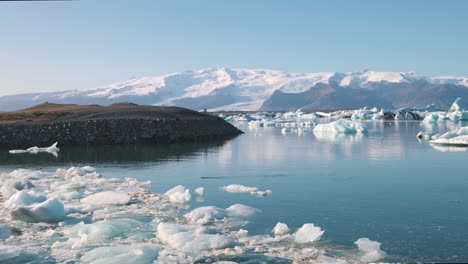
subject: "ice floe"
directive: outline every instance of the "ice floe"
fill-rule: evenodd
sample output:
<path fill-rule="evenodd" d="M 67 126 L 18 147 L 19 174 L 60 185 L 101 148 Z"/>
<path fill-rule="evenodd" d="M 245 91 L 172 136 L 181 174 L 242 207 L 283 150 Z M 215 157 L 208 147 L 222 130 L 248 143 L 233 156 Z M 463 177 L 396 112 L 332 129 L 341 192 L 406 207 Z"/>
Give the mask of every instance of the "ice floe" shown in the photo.
<path fill-rule="evenodd" d="M 416 137 L 420 140 L 428 140 L 431 144 L 440 145 L 466 146 L 468 146 L 468 126 L 465 126 L 453 131 L 449 131 L 444 133 L 445 134 L 432 134 L 425 132 L 419 132 Z"/>
<path fill-rule="evenodd" d="M 83 204 L 84 203 L 95 205 L 125 205 L 130 203 L 131 199 L 132 198 L 128 195 L 123 193 L 112 191 L 106 191 L 90 195 L 80 200 Z"/>
<path fill-rule="evenodd" d="M 290 231 L 287 225 L 287 224 L 279 222 L 275 225 L 275 226 L 272 231 L 276 236 L 280 235 L 284 235 L 289 233 Z"/>
<path fill-rule="evenodd" d="M 165 193 L 165 196 L 167 196 L 171 202 L 176 203 L 182 204 L 190 201 L 192 197 L 191 193 L 190 195 L 190 190 L 186 188 L 182 185 L 178 185 L 169 190 Z"/>
<path fill-rule="evenodd" d="M 270 190 L 260 190 L 256 187 L 244 186 L 245 185 L 236 184 L 232 184 L 230 185 L 224 186 L 221 188 L 228 192 L 233 193 L 249 193 L 254 196 L 261 197 L 272 195 L 272 191 Z"/>
<path fill-rule="evenodd" d="M 294 235 L 294 241 L 297 243 L 308 243 L 316 241 L 320 239 L 324 232 L 321 228 L 314 225 L 315 224 L 307 223 L 309 224 L 304 224 L 299 230 L 298 229 Z"/>
<path fill-rule="evenodd" d="M 9 153 L 14 154 L 18 154 L 27 153 L 36 154 L 40 152 L 45 152 L 50 153 L 55 156 L 58 157 L 57 152 L 61 151 L 60 150 L 57 146 L 58 142 L 55 142 L 54 144 L 48 147 L 36 147 L 38 146 L 31 147 L 25 150 L 18 149 L 14 150 L 10 150 Z"/>
<path fill-rule="evenodd" d="M 13 263 L 127 263 L 193 263 L 211 259 L 217 261 L 249 261 L 253 263 L 264 261 L 287 261 L 301 263 L 315 262 L 354 263 L 383 256 L 380 248 L 361 246 L 359 253 L 352 249 L 347 250 L 346 254 L 334 255 L 333 251 L 328 252 L 327 247 L 316 243 L 324 233 L 322 229 L 312 224 L 305 224 L 301 227 L 289 227 L 284 223 L 279 223 L 272 227 L 272 233 L 249 235 L 249 231 L 242 229 L 251 221 L 255 221 L 255 215 L 262 213 L 259 209 L 244 204 L 235 204 L 225 208 L 209 205 L 196 208 L 192 208 L 194 204 L 186 194 L 191 192 L 181 184 L 162 194 L 148 192 L 149 182 L 142 182 L 128 178 L 105 178 L 92 167 L 73 167 L 54 171 L 16 170 L 9 173 L 0 173 L 1 196 L 0 217 L 0 262 Z M 239 186 L 226 189 L 248 192 L 258 191 L 257 187 Z M 204 192 L 198 188 L 192 195 L 200 195 Z"/>
<path fill-rule="evenodd" d="M 27 206 L 20 206 L 11 211 L 11 215 L 12 219 L 16 220 L 20 220 L 26 222 L 35 222 L 56 223 L 60 221 L 65 219 L 65 212 L 64 205 L 59 201 L 55 199 L 50 199 L 39 204 L 34 204 Z"/>
<path fill-rule="evenodd" d="M 359 122 L 352 121 L 343 119 L 338 119 L 340 120 L 335 121 L 325 124 L 317 124 L 313 130 L 314 133 L 332 133 L 330 134 L 339 133 L 350 134 L 363 133 L 367 133 L 367 127 L 363 124 Z"/>
<path fill-rule="evenodd" d="M 357 245 L 359 250 L 363 253 L 361 257 L 360 256 L 360 261 L 367 263 L 379 260 L 385 257 L 386 254 L 380 249 L 381 243 L 380 243 L 376 241 L 369 240 L 368 238 L 361 238 L 354 242 Z"/>

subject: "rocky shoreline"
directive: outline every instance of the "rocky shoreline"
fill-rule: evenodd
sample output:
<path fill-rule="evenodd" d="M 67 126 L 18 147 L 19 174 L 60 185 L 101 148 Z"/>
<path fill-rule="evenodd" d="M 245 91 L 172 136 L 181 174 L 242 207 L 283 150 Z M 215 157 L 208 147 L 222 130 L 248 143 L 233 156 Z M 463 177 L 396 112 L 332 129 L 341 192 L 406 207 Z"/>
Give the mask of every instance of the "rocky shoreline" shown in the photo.
<path fill-rule="evenodd" d="M 221 118 L 177 107 L 142 106 L 128 103 L 122 103 L 106 106 L 88 105 L 90 106 L 50 104 L 45 103 L 34 107 L 14 112 L 8 112 L 0 113 L 0 148 L 23 148 L 31 146 L 48 146 L 58 141 L 60 146 L 110 144 L 163 143 L 188 142 L 230 138 L 239 135 L 241 131 Z"/>

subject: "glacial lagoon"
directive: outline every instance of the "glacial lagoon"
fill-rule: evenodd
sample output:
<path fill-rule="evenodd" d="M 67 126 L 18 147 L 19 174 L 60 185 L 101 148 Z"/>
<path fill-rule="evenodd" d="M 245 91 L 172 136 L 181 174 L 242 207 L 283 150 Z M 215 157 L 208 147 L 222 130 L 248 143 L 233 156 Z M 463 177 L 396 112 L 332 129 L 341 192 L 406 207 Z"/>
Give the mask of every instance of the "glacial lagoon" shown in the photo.
<path fill-rule="evenodd" d="M 272 230 L 278 222 L 285 223 L 292 230 L 297 230 L 307 223 L 311 223 L 325 231 L 319 240 L 299 247 L 303 250 L 308 247 L 318 247 L 336 260 L 359 261 L 359 252 L 354 242 L 361 238 L 381 242 L 381 249 L 387 256 L 380 261 L 395 262 L 468 262 L 468 177 L 467 168 L 468 148 L 431 145 L 428 141 L 419 141 L 416 137 L 419 131 L 444 132 L 468 124 L 461 122 L 455 124 L 448 121 L 427 128 L 417 121 L 367 121 L 367 134 L 319 134 L 308 131 L 301 133 L 286 131 L 279 127 L 263 127 L 235 124 L 246 133 L 228 141 L 167 145 L 141 145 L 78 147 L 62 147 L 57 158 L 47 153 L 12 155 L 6 150 L 0 152 L 0 171 L 7 173 L 19 168 L 53 174 L 59 168 L 92 166 L 105 178 L 133 178 L 141 182 L 151 181 L 146 187 L 150 192 L 162 194 L 177 185 L 183 185 L 192 191 L 199 187 L 205 188 L 202 196 L 193 195 L 190 201 L 177 209 L 177 214 L 183 215 L 198 207 L 207 206 L 227 208 L 235 204 L 242 204 L 261 210 L 239 225 L 221 227 L 247 230 L 249 236 L 272 235 Z M 251 247 L 232 258 L 229 252 L 215 252 L 219 257 L 213 260 L 264 260 L 279 264 L 283 258 L 266 258 Z M 222 188 L 232 184 L 256 187 L 260 190 L 271 190 L 271 194 L 259 197 L 248 193 L 230 193 Z M 151 225 L 136 238 L 150 241 L 157 231 L 155 225 Z M 59 235 L 50 239 L 60 241 L 56 248 L 66 249 L 67 237 L 58 231 Z M 155 220 L 143 219 L 137 207 L 134 216 L 131 212 L 127 216 L 147 223 Z M 4 236 L 1 245 L 19 245 L 24 234 L 6 243 Z M 206 253 L 193 258 L 202 263 L 208 262 Z M 54 251 L 62 260 L 73 257 Z M 80 220 L 68 220 L 67 225 L 77 224 Z M 8 220 L 2 219 L 0 225 L 8 225 Z M 159 261 L 175 260 L 167 256 Z M 29 237 L 26 243 L 33 243 L 35 239 Z M 156 244 L 160 251 L 165 245 Z M 69 229 L 65 234 L 74 235 Z M 47 251 L 39 254 L 48 255 Z"/>

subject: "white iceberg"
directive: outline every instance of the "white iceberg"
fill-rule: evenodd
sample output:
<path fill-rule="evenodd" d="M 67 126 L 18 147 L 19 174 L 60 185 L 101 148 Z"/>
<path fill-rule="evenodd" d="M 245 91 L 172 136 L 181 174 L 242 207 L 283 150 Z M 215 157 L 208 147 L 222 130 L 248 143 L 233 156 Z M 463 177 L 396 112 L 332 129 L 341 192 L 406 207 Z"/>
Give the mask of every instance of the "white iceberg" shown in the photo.
<path fill-rule="evenodd" d="M 118 219 L 104 220 L 89 224 L 81 222 L 64 230 L 64 234 L 68 237 L 68 240 L 64 242 L 56 242 L 53 246 L 54 248 L 67 247 L 74 249 L 88 246 L 90 244 L 100 243 L 114 238 L 123 236 L 124 235 L 142 224 L 141 222 L 133 219 L 122 218 Z"/>
<path fill-rule="evenodd" d="M 225 209 L 230 216 L 239 217 L 249 217 L 261 212 L 262 211 L 256 208 L 241 204 L 234 204 Z"/>
<path fill-rule="evenodd" d="M 454 131 L 450 131 L 445 133 L 441 135 L 435 135 L 431 137 L 430 143 L 438 145 L 445 145 L 464 146 L 468 146 L 468 126 L 466 126 Z"/>
<path fill-rule="evenodd" d="M 341 119 L 325 124 L 317 124 L 313 130 L 314 133 L 341 133 L 350 134 L 363 133 L 367 133 L 367 128 L 364 124 L 357 122 L 352 121 L 343 119 Z"/>
<path fill-rule="evenodd" d="M 210 223 L 216 219 L 218 219 L 222 218 L 226 216 L 226 210 L 223 209 L 218 207 L 212 206 L 206 206 L 202 207 L 199 207 L 184 215 L 188 222 L 192 224 L 203 225 L 209 224 Z"/>
<path fill-rule="evenodd" d="M 320 239 L 324 232 L 321 228 L 314 225 L 315 224 L 308 223 L 303 225 L 300 229 L 296 231 L 293 236 L 294 238 L 294 242 L 302 244 L 306 243 L 310 243 L 315 241 L 320 240 Z"/>
<path fill-rule="evenodd" d="M 100 193 L 93 194 L 82 199 L 81 200 L 82 203 L 84 203 L 101 206 L 104 205 L 126 205 L 130 203 L 131 199 L 132 198 L 128 195 L 123 193 L 111 191 L 107 191 L 103 192 L 98 192 Z"/>
<path fill-rule="evenodd" d="M 250 194 L 258 197 L 262 197 L 267 196 L 272 194 L 272 191 L 270 190 L 265 190 L 263 191 L 256 187 L 244 186 L 245 185 L 235 184 L 230 184 L 232 185 L 223 186 L 222 189 L 228 192 L 233 193 L 250 193 Z"/>
<path fill-rule="evenodd" d="M 12 219 L 19 220 L 26 222 L 37 222 L 56 223 L 66 218 L 64 206 L 61 202 L 55 199 L 50 199 L 39 204 L 35 204 L 28 206 L 22 206 L 18 207 L 11 212 Z"/>
<path fill-rule="evenodd" d="M 48 147 L 36 147 L 38 146 L 31 147 L 25 150 L 18 149 L 16 150 L 11 150 L 8 152 L 12 154 L 16 154 L 27 153 L 36 154 L 40 152 L 45 152 L 50 153 L 57 157 L 57 152 L 61 151 L 60 150 L 57 146 L 58 142 L 55 142 L 54 144 Z"/>
<path fill-rule="evenodd" d="M 46 196 L 42 194 L 37 193 L 34 191 L 26 191 L 22 190 L 17 192 L 13 195 L 6 201 L 5 200 L 4 205 L 6 208 L 13 209 L 22 206 L 28 206 L 37 203 L 41 203 L 47 200 Z"/>
<path fill-rule="evenodd" d="M 172 247 L 179 250 L 190 252 L 197 252 L 212 249 L 222 249 L 232 247 L 235 245 L 235 241 L 231 238 L 221 234 L 209 234 L 205 233 L 205 230 L 196 226 L 189 226 L 170 223 L 159 223 L 157 230 L 157 237 Z"/>
<path fill-rule="evenodd" d="M 279 222 L 275 225 L 275 226 L 272 231 L 273 232 L 275 236 L 279 236 L 288 234 L 290 231 L 287 225 L 287 224 Z"/>
<path fill-rule="evenodd" d="M 194 190 L 194 194 L 198 196 L 203 196 L 204 194 L 204 189 L 203 187 L 199 187 Z"/>
<path fill-rule="evenodd" d="M 165 197 L 166 195 L 172 203 L 177 203 L 182 204 L 190 201 L 191 199 L 191 195 L 189 189 L 185 188 L 186 187 L 182 185 L 178 185 L 169 190 L 165 193 Z"/>
<path fill-rule="evenodd" d="M 385 252 L 380 249 L 381 243 L 376 241 L 369 240 L 368 238 L 361 238 L 356 241 L 353 243 L 357 245 L 359 250 L 363 253 L 360 257 L 360 261 L 365 263 L 372 262 L 379 260 L 385 257 Z"/>

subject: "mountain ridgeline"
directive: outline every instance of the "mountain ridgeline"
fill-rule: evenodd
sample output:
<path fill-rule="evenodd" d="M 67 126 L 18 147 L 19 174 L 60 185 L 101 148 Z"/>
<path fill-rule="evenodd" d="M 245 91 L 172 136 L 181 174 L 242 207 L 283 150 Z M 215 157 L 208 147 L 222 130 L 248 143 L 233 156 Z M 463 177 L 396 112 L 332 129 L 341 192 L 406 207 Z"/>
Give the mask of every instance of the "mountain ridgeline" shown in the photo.
<path fill-rule="evenodd" d="M 396 109 L 409 106 L 422 107 L 432 104 L 441 109 L 448 109 L 457 97 L 468 98 L 468 77 L 430 77 L 417 75 L 413 72 L 386 72 L 366 71 L 341 73 L 335 72 L 309 73 L 293 73 L 264 69 L 240 69 L 210 68 L 201 70 L 170 74 L 164 76 L 135 78 L 122 82 L 90 89 L 40 93 L 19 94 L 0 97 L 0 111 L 12 111 L 33 106 L 44 102 L 66 104 L 90 104 L 109 105 L 120 102 L 130 102 L 138 104 L 152 105 L 178 106 L 196 110 L 206 109 L 215 111 L 226 110 L 256 110 L 275 111 L 300 109 L 307 110 L 327 110 L 360 108 L 365 106 L 389 109 Z"/>
<path fill-rule="evenodd" d="M 391 83 L 385 82 L 372 84 L 366 89 L 359 89 L 323 84 L 317 84 L 308 91 L 300 93 L 284 93 L 278 90 L 275 91 L 272 96 L 263 103 L 259 110 L 268 111 L 292 110 L 296 109 L 315 110 L 356 109 L 366 106 L 388 109 L 397 109 L 409 106 L 424 107 L 432 104 L 441 109 L 448 109 L 457 97 L 468 98 L 468 87 L 452 84 L 433 84 L 423 80 L 407 83 Z"/>

